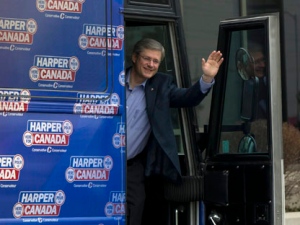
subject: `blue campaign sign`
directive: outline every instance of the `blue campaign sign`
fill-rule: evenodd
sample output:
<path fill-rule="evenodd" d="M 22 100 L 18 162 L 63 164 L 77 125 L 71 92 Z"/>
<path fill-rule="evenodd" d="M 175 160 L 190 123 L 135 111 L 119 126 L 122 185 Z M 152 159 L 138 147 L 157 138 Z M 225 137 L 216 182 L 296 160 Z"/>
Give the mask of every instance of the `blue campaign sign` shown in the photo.
<path fill-rule="evenodd" d="M 69 224 L 125 224 L 125 199 L 126 169 L 124 86 L 124 24 L 120 9 L 123 5 L 123 0 L 28 0 L 24 1 L 14 0 L 1 0 L 0 5 L 0 58 L 1 62 L 0 79 L 0 224 L 40 223 Z"/>

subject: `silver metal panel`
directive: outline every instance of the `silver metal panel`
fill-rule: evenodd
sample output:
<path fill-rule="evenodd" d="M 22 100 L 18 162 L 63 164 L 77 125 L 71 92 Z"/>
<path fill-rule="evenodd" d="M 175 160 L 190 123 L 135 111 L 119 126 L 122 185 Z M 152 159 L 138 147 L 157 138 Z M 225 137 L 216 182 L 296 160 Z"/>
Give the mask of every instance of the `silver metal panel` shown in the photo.
<path fill-rule="evenodd" d="M 273 178 L 273 199 L 274 225 L 280 225 L 284 224 L 284 191 L 283 158 L 282 123 L 282 110 L 281 77 L 280 45 L 279 18 L 279 14 L 275 14 L 270 16 L 269 17 L 269 50 L 270 64 L 269 69 L 270 67 L 270 103 L 272 131 L 271 133 L 272 147 Z"/>

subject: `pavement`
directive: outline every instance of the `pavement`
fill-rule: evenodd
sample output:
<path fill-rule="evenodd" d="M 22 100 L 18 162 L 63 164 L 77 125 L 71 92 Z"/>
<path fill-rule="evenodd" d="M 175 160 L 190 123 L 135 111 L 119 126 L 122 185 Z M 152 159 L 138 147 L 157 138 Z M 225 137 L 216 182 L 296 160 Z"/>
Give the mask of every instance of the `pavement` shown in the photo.
<path fill-rule="evenodd" d="M 300 212 L 287 212 L 289 213 L 285 213 L 285 225 L 300 225 Z"/>

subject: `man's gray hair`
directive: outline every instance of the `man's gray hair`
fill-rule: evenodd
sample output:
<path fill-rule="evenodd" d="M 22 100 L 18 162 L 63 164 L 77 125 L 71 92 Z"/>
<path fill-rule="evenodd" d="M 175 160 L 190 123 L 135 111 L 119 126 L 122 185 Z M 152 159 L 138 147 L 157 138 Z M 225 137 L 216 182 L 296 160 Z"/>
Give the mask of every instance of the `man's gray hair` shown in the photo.
<path fill-rule="evenodd" d="M 151 50 L 156 50 L 161 52 L 161 62 L 164 59 L 165 55 L 165 50 L 161 43 L 153 39 L 149 38 L 144 38 L 146 39 L 142 39 L 135 44 L 133 48 L 133 54 L 139 55 L 140 53 L 146 49 Z"/>

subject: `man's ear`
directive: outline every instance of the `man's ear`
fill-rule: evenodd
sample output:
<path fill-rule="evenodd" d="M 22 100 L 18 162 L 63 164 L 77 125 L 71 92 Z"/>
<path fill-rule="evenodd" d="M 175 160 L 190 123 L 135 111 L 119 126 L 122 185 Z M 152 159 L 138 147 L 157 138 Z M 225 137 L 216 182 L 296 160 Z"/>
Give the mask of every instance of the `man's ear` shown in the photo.
<path fill-rule="evenodd" d="M 135 65 L 137 58 L 137 54 L 135 53 L 133 54 L 132 55 L 132 61 Z"/>

